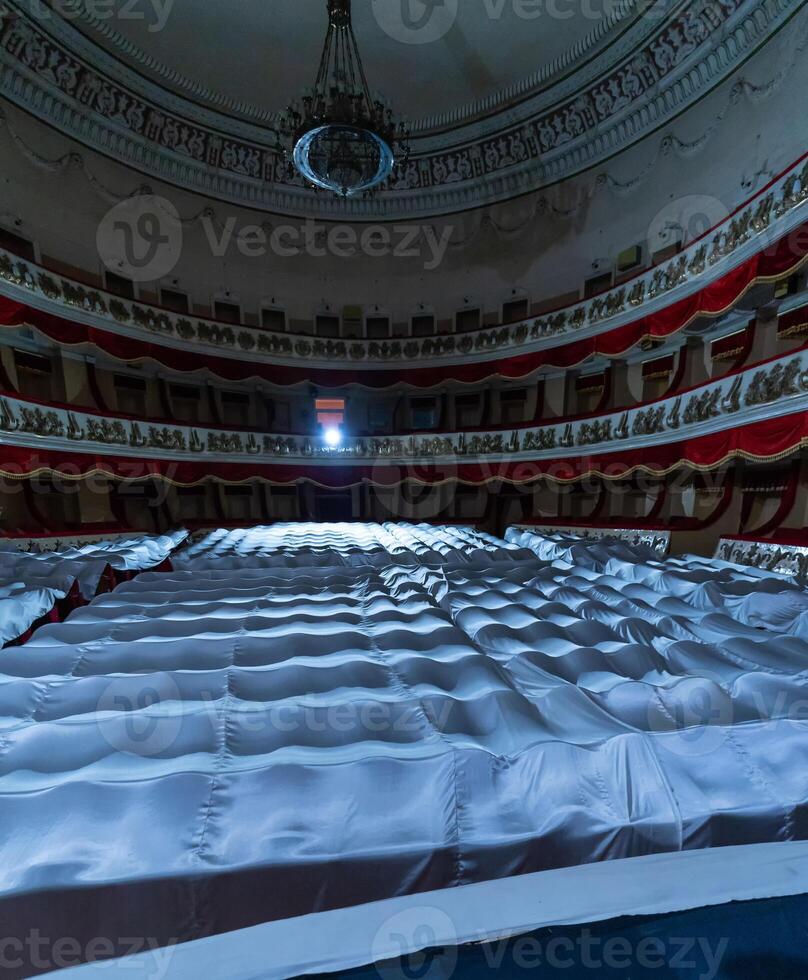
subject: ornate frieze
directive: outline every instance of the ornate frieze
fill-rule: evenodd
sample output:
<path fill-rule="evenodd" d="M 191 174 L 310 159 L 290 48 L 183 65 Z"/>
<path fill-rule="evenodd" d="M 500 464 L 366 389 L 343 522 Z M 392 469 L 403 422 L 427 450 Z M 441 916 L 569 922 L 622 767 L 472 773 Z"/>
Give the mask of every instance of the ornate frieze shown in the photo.
<path fill-rule="evenodd" d="M 64 423 L 57 412 L 44 410 L 38 407 L 20 405 L 16 428 L 21 432 L 41 436 L 53 436 L 60 437 L 64 435 L 65 431 Z"/>
<path fill-rule="evenodd" d="M 744 403 L 749 406 L 766 404 L 787 396 L 797 394 L 808 386 L 808 374 L 799 358 L 794 358 L 786 363 L 778 362 L 767 368 L 754 373 L 752 380 L 744 395 Z"/>
<path fill-rule="evenodd" d="M 174 451 L 182 453 L 186 452 L 187 448 L 186 432 L 181 429 L 164 426 L 160 427 L 149 425 L 148 434 L 145 440 L 145 447 L 165 451 Z M 211 447 L 211 451 L 217 451 Z"/>
<path fill-rule="evenodd" d="M 546 89 L 547 83 L 584 66 L 594 75 L 601 75 L 605 67 L 619 59 L 623 53 L 633 50 L 641 39 L 658 27 L 658 22 L 650 28 L 642 22 L 643 4 L 638 0 L 616 0 L 603 15 L 595 20 L 592 29 L 572 46 L 539 65 L 531 75 L 462 106 L 453 106 L 445 112 L 411 120 L 412 133 L 417 134 L 436 129 L 444 130 L 456 128 L 467 120 L 473 120 L 514 104 Z M 137 63 L 148 77 L 157 80 L 152 86 L 160 91 L 163 81 L 169 81 L 174 92 L 190 92 L 195 101 L 260 125 L 272 125 L 277 118 L 272 106 L 234 99 L 222 92 L 211 89 L 204 79 L 191 79 L 173 67 L 159 62 L 153 54 L 136 45 L 130 36 L 119 33 L 109 18 L 98 15 L 91 4 L 77 6 L 71 13 L 104 38 L 108 46 L 121 52 L 128 64 Z M 90 31 L 82 31 L 81 44 L 75 45 L 76 34 L 67 30 L 74 40 L 73 48 L 77 54 L 94 50 L 93 42 L 84 36 Z M 611 39 L 606 51 L 597 51 L 598 45 L 619 25 L 621 29 L 621 37 Z M 123 80 L 130 73 L 118 62 L 112 62 L 118 76 Z"/>
<path fill-rule="evenodd" d="M 176 347 L 235 356 L 244 355 L 260 361 L 317 362 L 332 368 L 335 361 L 361 369 L 414 361 L 431 362 L 443 360 L 455 363 L 493 354 L 510 355 L 546 348 L 617 327 L 640 315 L 642 303 L 676 301 L 702 285 L 708 271 L 725 269 L 736 254 L 748 254 L 771 243 L 797 223 L 808 194 L 808 162 L 801 160 L 771 188 L 686 251 L 638 277 L 634 282 L 564 309 L 514 324 L 455 335 L 385 341 L 365 340 L 331 340 L 223 324 L 176 314 L 90 288 L 45 271 L 34 264 L 0 249 L 0 291 L 3 283 L 28 293 L 28 300 L 69 318 L 79 312 L 83 320 L 126 335 L 168 341 Z"/>
<path fill-rule="evenodd" d="M 686 425 L 696 422 L 704 422 L 719 415 L 722 410 L 720 403 L 723 393 L 723 388 L 717 388 L 692 395 L 687 400 L 683 415 L 683 421 Z"/>
<path fill-rule="evenodd" d="M 118 420 L 104 419 L 97 420 L 89 418 L 87 424 L 85 438 L 91 441 L 112 445 L 127 445 L 129 441 L 127 430 L 122 422 Z"/>
<path fill-rule="evenodd" d="M 804 410 L 808 405 L 808 350 L 709 383 L 687 394 L 592 418 L 516 428 L 511 431 L 446 433 L 349 439 L 335 449 L 316 436 L 273 435 L 190 426 L 161 425 L 59 408 L 45 409 L 17 397 L 0 396 L 0 442 L 31 445 L 42 439 L 54 441 L 69 451 L 96 451 L 136 455 L 155 455 L 179 458 L 203 453 L 210 457 L 241 458 L 254 455 L 277 460 L 352 463 L 386 459 L 399 461 L 563 457 L 659 444 L 744 424 L 760 419 Z"/>
<path fill-rule="evenodd" d="M 517 532 L 523 532 L 555 538 L 561 535 L 582 540 L 595 540 L 614 539 L 621 540 L 633 546 L 646 546 L 657 552 L 661 557 L 667 555 L 670 545 L 670 532 L 649 529 L 604 527 L 590 526 L 584 527 L 576 525 L 565 526 L 553 525 L 536 525 L 519 524 L 510 526 Z M 510 541 L 511 537 L 506 538 Z"/>
<path fill-rule="evenodd" d="M 774 542 L 741 540 L 730 538 L 721 538 L 716 548 L 714 557 L 721 560 L 793 577 L 802 585 L 808 584 L 808 546 L 783 545 Z"/>
<path fill-rule="evenodd" d="M 99 48 L 97 57 L 71 50 L 67 31 L 46 33 L 24 3 L 7 0 L 0 35 L 0 58 L 6 64 L 1 81 L 7 97 L 84 142 L 169 181 L 185 183 L 205 193 L 289 213 L 385 216 L 446 213 L 485 201 L 498 200 L 573 174 L 642 137 L 719 83 L 798 8 L 801 0 L 692 0 L 659 19 L 634 47 L 600 72 L 584 75 L 572 88 L 561 72 L 553 90 L 557 101 L 515 100 L 494 127 L 478 122 L 437 138 L 421 140 L 419 150 L 378 196 L 346 205 L 314 194 L 288 173 L 284 160 L 275 152 L 271 135 L 220 114 L 200 112 L 199 107 L 154 86 L 145 97 L 134 73 L 130 76 L 123 70 L 101 72 L 92 65 L 108 60 Z"/>

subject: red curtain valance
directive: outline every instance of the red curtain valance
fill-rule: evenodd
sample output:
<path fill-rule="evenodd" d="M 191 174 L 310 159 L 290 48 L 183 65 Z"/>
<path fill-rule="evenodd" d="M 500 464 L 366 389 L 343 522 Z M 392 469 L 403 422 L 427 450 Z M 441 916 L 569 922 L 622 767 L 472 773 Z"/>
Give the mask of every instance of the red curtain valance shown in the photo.
<path fill-rule="evenodd" d="M 793 334 L 798 335 L 804 331 L 808 332 L 808 305 L 791 311 L 780 316 L 778 326 L 778 334 L 783 335 Z"/>
<path fill-rule="evenodd" d="M 258 478 L 275 484 L 288 484 L 304 480 L 330 488 L 342 488 L 367 483 L 383 487 L 409 481 L 431 485 L 455 481 L 477 485 L 498 481 L 515 484 L 529 483 L 542 476 L 555 482 L 571 482 L 590 476 L 621 480 L 635 472 L 658 476 L 684 465 L 707 470 L 737 457 L 766 461 L 784 458 L 808 442 L 808 412 L 801 412 L 686 440 L 628 451 L 549 459 L 496 461 L 468 463 L 457 460 L 403 463 L 380 460 L 373 464 L 341 465 L 337 463 L 319 466 L 304 462 L 284 463 L 249 460 L 242 463 L 224 463 L 202 458 L 191 460 L 158 460 L 0 445 L 0 475 L 14 478 L 55 473 L 69 479 L 79 479 L 96 473 L 127 481 L 157 478 L 181 485 L 191 485 L 210 477 L 231 484 Z"/>
<path fill-rule="evenodd" d="M 130 362 L 150 358 L 175 371 L 184 372 L 205 369 L 226 380 L 233 381 L 256 377 L 283 386 L 311 382 L 326 387 L 338 387 L 357 383 L 373 388 L 383 388 L 398 382 L 418 387 L 430 387 L 451 380 L 467 383 L 475 383 L 497 375 L 511 379 L 526 376 L 542 366 L 571 367 L 582 363 L 593 355 L 619 356 L 647 337 L 665 337 L 681 329 L 699 315 L 716 315 L 725 311 L 758 279 L 780 277 L 796 267 L 808 252 L 808 222 L 696 293 L 657 312 L 594 337 L 535 352 L 489 361 L 422 368 L 407 368 L 397 365 L 388 370 L 353 367 L 329 369 L 257 363 L 246 354 L 243 360 L 226 358 L 121 336 L 107 330 L 82 325 L 0 296 L 0 325 L 15 326 L 25 323 L 33 326 L 63 345 L 91 344 L 118 360 Z"/>

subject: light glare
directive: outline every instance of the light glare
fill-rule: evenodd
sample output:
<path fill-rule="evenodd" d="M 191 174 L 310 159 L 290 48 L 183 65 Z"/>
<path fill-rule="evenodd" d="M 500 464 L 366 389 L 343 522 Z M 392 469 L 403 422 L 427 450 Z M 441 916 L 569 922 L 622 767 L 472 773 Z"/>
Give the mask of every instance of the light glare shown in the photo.
<path fill-rule="evenodd" d="M 335 448 L 341 445 L 342 441 L 342 435 L 340 430 L 335 427 L 330 427 L 325 430 L 324 437 L 326 444 L 330 447 Z"/>

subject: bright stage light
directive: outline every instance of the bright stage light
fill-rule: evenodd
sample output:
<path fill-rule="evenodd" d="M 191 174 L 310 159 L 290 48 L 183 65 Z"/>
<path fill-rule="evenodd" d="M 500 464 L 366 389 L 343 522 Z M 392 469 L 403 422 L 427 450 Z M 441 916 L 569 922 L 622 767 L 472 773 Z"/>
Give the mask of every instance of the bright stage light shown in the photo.
<path fill-rule="evenodd" d="M 340 446 L 342 442 L 342 434 L 339 428 L 333 427 L 325 428 L 324 436 L 325 444 L 332 448 L 336 448 Z"/>

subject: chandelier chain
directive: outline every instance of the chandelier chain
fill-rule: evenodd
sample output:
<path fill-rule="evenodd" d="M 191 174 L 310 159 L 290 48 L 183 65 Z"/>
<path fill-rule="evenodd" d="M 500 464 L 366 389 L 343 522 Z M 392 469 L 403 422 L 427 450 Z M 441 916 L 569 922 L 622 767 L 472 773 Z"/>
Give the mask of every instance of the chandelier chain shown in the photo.
<path fill-rule="evenodd" d="M 312 185 L 347 197 L 376 189 L 387 180 L 395 167 L 405 164 L 409 155 L 409 130 L 405 124 L 395 122 L 392 111 L 379 99 L 372 96 L 352 25 L 350 0 L 327 0 L 329 23 L 313 88 L 304 92 L 299 102 L 291 104 L 282 118 L 280 126 L 281 147 L 293 167 Z"/>

